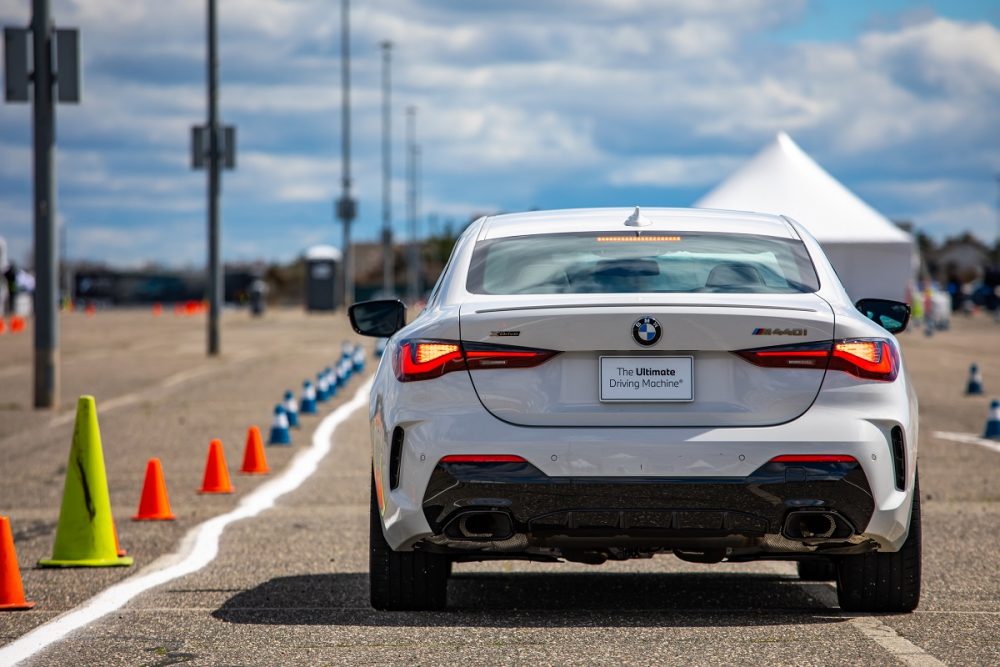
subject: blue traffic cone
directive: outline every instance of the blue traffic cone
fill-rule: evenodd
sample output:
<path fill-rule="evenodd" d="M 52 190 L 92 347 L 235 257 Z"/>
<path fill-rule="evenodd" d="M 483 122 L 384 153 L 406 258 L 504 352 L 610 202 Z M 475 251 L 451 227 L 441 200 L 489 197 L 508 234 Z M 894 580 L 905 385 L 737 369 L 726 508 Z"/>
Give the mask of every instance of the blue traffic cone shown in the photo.
<path fill-rule="evenodd" d="M 316 414 L 316 392 L 311 381 L 307 380 L 303 384 L 303 388 L 302 397 L 300 403 L 300 410 L 302 414 Z"/>
<path fill-rule="evenodd" d="M 298 416 L 298 405 L 293 393 L 290 391 L 286 391 L 284 397 L 284 406 L 290 427 L 296 428 L 300 427 Z"/>
<path fill-rule="evenodd" d="M 317 401 L 321 403 L 327 401 L 329 397 L 329 390 L 327 378 L 324 372 L 317 373 L 316 389 L 317 397 Z"/>
<path fill-rule="evenodd" d="M 365 358 L 364 348 L 360 345 L 356 345 L 353 357 L 353 370 L 356 372 L 360 372 L 364 370 Z"/>
<path fill-rule="evenodd" d="M 977 364 L 973 363 L 970 367 L 970 376 L 967 384 L 966 395 L 983 395 L 982 376 Z"/>
<path fill-rule="evenodd" d="M 995 399 L 991 401 L 990 412 L 985 427 L 984 438 L 1000 440 L 1000 400 Z"/>
<path fill-rule="evenodd" d="M 280 404 L 275 406 L 274 415 L 268 445 L 291 445 L 291 440 L 287 416 L 284 407 Z"/>
<path fill-rule="evenodd" d="M 387 346 L 389 338 L 377 338 L 374 349 L 374 356 L 379 359 L 383 354 Z"/>
<path fill-rule="evenodd" d="M 337 377 L 331 368 L 327 367 L 326 372 L 327 384 L 330 388 L 330 396 L 337 396 L 337 387 L 340 385 L 337 381 Z"/>

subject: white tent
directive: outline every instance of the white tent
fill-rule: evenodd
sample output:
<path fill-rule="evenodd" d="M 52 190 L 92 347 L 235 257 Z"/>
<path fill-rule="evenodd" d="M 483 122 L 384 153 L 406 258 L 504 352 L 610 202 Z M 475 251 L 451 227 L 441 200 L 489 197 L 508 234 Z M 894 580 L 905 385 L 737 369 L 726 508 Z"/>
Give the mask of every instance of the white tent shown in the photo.
<path fill-rule="evenodd" d="M 804 225 L 820 243 L 852 298 L 875 297 L 903 300 L 907 297 L 907 286 L 913 277 L 916 257 L 912 238 L 836 180 L 809 156 L 783 131 L 759 153 L 695 203 L 695 207 L 752 211 L 787 215 Z"/>

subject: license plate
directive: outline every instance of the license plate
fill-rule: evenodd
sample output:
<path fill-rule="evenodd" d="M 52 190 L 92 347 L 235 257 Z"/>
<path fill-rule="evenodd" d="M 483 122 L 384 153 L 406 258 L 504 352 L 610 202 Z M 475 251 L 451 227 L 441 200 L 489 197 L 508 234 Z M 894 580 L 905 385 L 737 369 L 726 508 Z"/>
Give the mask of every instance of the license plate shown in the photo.
<path fill-rule="evenodd" d="M 608 402 L 676 402 L 693 400 L 693 356 L 645 356 L 641 357 L 627 356 L 601 356 L 600 361 L 600 401 Z"/>

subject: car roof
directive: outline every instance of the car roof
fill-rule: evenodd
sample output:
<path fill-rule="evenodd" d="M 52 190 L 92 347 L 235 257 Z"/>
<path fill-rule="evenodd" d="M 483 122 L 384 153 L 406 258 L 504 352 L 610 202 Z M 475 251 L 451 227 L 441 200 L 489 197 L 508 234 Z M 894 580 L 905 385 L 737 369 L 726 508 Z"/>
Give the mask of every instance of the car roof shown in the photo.
<path fill-rule="evenodd" d="M 479 240 L 543 234 L 581 232 L 638 231 L 706 232 L 760 235 L 798 240 L 799 236 L 787 220 L 780 216 L 768 214 L 710 209 L 621 207 L 617 208 L 590 208 L 537 211 L 494 215 L 486 218 L 478 236 Z M 641 226 L 629 226 L 624 223 L 638 210 L 648 224 Z"/>

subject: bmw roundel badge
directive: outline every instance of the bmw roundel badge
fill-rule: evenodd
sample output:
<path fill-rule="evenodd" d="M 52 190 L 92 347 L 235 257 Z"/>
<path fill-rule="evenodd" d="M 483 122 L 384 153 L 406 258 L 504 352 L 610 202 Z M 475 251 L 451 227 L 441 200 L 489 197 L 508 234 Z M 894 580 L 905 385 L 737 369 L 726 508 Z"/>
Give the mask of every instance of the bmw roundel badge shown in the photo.
<path fill-rule="evenodd" d="M 632 335 L 636 342 L 643 346 L 651 346 L 657 343 L 661 337 L 661 326 L 657 320 L 649 316 L 645 316 L 634 323 L 632 329 Z"/>

